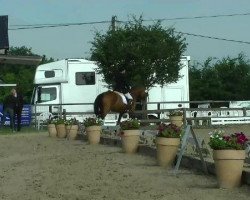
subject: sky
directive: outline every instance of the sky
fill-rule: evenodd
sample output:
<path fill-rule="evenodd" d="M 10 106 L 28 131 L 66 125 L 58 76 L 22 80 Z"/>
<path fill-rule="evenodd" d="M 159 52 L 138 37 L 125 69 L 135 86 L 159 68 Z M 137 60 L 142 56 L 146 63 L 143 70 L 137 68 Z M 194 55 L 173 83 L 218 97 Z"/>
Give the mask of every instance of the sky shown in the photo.
<path fill-rule="evenodd" d="M 17 47 L 25 46 L 32 49 L 32 52 L 56 59 L 75 58 L 86 58 L 90 57 L 91 42 L 94 38 L 95 32 L 105 33 L 110 23 L 47 28 L 35 29 L 17 29 L 26 25 L 55 24 L 69 23 L 110 21 L 112 16 L 116 16 L 117 20 L 126 21 L 133 15 L 138 16 L 142 15 L 145 20 L 167 19 L 178 18 L 193 18 L 193 19 L 165 20 L 161 22 L 164 28 L 174 27 L 176 31 L 193 34 L 247 42 L 247 43 L 232 42 L 188 35 L 184 35 L 188 45 L 185 54 L 191 57 L 191 61 L 204 62 L 208 57 L 212 57 L 220 59 L 228 56 L 235 57 L 240 53 L 244 53 L 249 60 L 250 58 L 250 14 L 241 16 L 206 18 L 195 19 L 193 17 L 204 16 L 225 15 L 250 13 L 250 0 L 144 0 L 0 0 L 0 15 L 8 15 L 9 21 L 9 42 L 10 46 Z M 154 22 L 146 22 L 151 24 Z"/>

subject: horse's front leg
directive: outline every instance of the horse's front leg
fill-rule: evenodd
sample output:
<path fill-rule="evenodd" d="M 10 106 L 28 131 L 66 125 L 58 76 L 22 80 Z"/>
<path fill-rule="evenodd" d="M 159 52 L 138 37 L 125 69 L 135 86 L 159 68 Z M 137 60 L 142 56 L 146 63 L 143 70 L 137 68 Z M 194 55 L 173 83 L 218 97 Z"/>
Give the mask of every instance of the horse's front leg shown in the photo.
<path fill-rule="evenodd" d="M 119 125 L 121 120 L 121 118 L 123 114 L 124 113 L 119 113 L 119 116 L 117 121 L 117 125 Z"/>
<path fill-rule="evenodd" d="M 131 105 L 129 110 L 128 111 L 130 119 L 131 118 L 135 118 L 135 112 L 134 114 L 136 103 L 134 100 Z"/>

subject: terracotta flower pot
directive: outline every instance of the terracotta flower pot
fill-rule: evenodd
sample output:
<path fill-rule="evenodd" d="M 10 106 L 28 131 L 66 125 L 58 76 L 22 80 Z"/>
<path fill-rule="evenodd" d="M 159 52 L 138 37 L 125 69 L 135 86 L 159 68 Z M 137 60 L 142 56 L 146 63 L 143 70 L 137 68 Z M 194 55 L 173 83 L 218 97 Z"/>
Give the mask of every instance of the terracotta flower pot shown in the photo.
<path fill-rule="evenodd" d="M 75 140 L 77 136 L 78 130 L 78 125 L 67 125 L 66 128 L 67 134 L 67 138 L 73 140 Z"/>
<path fill-rule="evenodd" d="M 137 152 L 139 142 L 140 134 L 140 130 L 123 130 L 123 133 L 121 137 L 122 144 L 122 148 L 125 153 L 129 153 L 131 154 Z"/>
<path fill-rule="evenodd" d="M 169 119 L 170 117 L 170 121 L 173 125 L 174 124 L 179 127 L 181 127 L 183 124 L 183 116 L 170 116 Z"/>
<path fill-rule="evenodd" d="M 172 167 L 173 162 L 177 154 L 178 149 L 180 145 L 180 138 L 172 138 L 158 137 L 156 138 L 157 156 L 157 160 L 159 165 L 163 167 L 169 168 Z"/>
<path fill-rule="evenodd" d="M 86 132 L 89 143 L 90 144 L 99 144 L 100 140 L 101 130 L 101 126 L 90 126 L 86 128 Z"/>
<path fill-rule="evenodd" d="M 245 159 L 245 150 L 214 150 L 213 152 L 213 156 L 218 183 L 220 188 L 232 188 L 239 187 L 241 184 L 241 179 L 244 161 Z"/>
<path fill-rule="evenodd" d="M 56 125 L 57 133 L 57 137 L 60 138 L 65 138 L 67 134 L 66 129 L 66 128 L 65 124 L 58 124 Z"/>
<path fill-rule="evenodd" d="M 47 129 L 48 127 L 49 136 L 52 137 L 56 137 L 57 136 L 57 132 L 55 124 L 48 124 L 48 125 Z"/>

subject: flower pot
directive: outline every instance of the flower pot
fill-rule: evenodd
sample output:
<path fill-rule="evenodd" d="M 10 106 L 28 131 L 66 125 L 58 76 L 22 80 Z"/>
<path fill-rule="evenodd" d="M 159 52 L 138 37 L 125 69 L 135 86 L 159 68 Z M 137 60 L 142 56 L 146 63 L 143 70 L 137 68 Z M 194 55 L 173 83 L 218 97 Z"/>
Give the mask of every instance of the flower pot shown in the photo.
<path fill-rule="evenodd" d="M 65 124 L 58 124 L 56 125 L 57 133 L 57 137 L 60 138 L 65 138 L 67 134 Z"/>
<path fill-rule="evenodd" d="M 73 140 L 75 140 L 77 136 L 78 130 L 78 125 L 67 125 L 66 128 L 67 134 L 67 138 Z"/>
<path fill-rule="evenodd" d="M 140 130 L 124 130 L 122 135 L 121 138 L 122 144 L 122 148 L 125 153 L 127 153 L 131 154 L 137 152 L 139 141 L 140 134 Z"/>
<path fill-rule="evenodd" d="M 178 149 L 180 145 L 180 138 L 170 138 L 158 137 L 156 138 L 157 156 L 157 161 L 160 166 L 168 168 L 172 167 L 172 165 L 176 156 Z"/>
<path fill-rule="evenodd" d="M 173 125 L 174 124 L 179 127 L 181 127 L 183 124 L 183 116 L 170 116 L 169 119 L 170 117 L 170 121 Z"/>
<path fill-rule="evenodd" d="M 57 132 L 55 124 L 48 124 L 48 125 L 47 129 L 48 127 L 49 136 L 52 137 L 56 137 L 57 136 Z"/>
<path fill-rule="evenodd" d="M 232 188 L 239 187 L 241 184 L 241 179 L 243 167 L 245 156 L 245 150 L 214 150 L 213 152 L 213 156 L 218 183 L 220 188 Z"/>
<path fill-rule="evenodd" d="M 101 126 L 90 126 L 86 128 L 86 132 L 89 143 L 90 144 L 98 144 L 100 141 L 101 130 Z"/>

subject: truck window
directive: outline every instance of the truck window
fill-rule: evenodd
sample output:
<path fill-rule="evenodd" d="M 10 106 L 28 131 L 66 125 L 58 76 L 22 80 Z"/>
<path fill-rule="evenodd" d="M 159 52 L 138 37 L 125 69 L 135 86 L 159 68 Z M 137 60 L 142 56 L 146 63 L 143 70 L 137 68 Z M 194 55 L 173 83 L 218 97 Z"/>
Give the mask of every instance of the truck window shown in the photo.
<path fill-rule="evenodd" d="M 76 85 L 95 85 L 95 72 L 76 72 L 75 77 Z"/>
<path fill-rule="evenodd" d="M 38 94 L 38 101 L 39 103 L 44 102 L 55 100 L 57 98 L 56 87 L 52 87 L 46 88 L 39 87 L 38 90 L 39 91 Z"/>
<path fill-rule="evenodd" d="M 44 72 L 45 78 L 50 78 L 55 77 L 55 71 L 46 71 Z"/>

